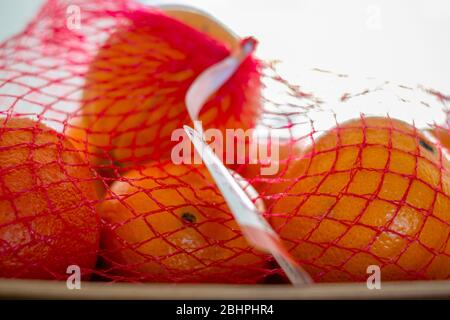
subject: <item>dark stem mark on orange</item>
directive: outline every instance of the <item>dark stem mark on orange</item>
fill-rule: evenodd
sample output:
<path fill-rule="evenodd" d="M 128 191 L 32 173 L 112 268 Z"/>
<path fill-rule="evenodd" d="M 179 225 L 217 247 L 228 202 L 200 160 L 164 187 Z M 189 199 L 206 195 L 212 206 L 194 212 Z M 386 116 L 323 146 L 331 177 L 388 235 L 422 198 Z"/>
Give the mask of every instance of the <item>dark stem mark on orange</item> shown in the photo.
<path fill-rule="evenodd" d="M 420 146 L 421 146 L 427 150 L 433 153 L 435 153 L 435 149 L 427 142 L 421 139 L 419 141 Z"/>
<path fill-rule="evenodd" d="M 181 216 L 183 220 L 187 223 L 195 223 L 197 219 L 196 218 L 194 214 L 187 212 L 186 212 L 181 215 Z"/>

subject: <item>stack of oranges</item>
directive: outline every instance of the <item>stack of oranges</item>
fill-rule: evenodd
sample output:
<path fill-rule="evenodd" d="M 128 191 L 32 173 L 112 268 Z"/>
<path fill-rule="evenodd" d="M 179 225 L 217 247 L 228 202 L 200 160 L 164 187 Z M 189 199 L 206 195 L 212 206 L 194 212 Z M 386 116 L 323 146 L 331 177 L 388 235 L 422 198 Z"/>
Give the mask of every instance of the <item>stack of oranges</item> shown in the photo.
<path fill-rule="evenodd" d="M 205 166 L 173 163 L 169 155 L 176 142 L 170 140 L 172 132 L 191 122 L 183 100 L 192 83 L 204 70 L 227 57 L 239 44 L 239 39 L 231 32 L 201 12 L 168 6 L 164 11 L 141 11 L 133 13 L 130 23 L 119 26 L 99 50 L 86 75 L 81 109 L 73 115 L 63 135 L 30 119 L 11 117 L 2 119 L 0 131 L 0 277 L 65 278 L 68 265 L 80 265 L 84 277 L 89 278 L 93 271 L 107 279 L 136 281 L 169 282 L 262 283 L 279 270 L 273 267 L 272 259 L 249 245 Z M 339 124 L 303 145 L 290 141 L 277 143 L 279 158 L 258 159 L 260 163 L 242 166 L 240 174 L 252 183 L 246 190 L 250 196 L 264 201 L 267 220 L 280 236 L 289 252 L 316 281 L 365 281 L 369 265 L 378 266 L 384 280 L 427 279 L 449 279 L 450 272 L 450 169 L 447 131 L 423 132 L 397 119 L 359 116 L 354 120 Z M 251 55 L 242 64 L 236 72 L 207 102 L 200 113 L 204 128 L 217 128 L 223 133 L 227 129 L 246 129 L 255 127 L 261 112 L 261 64 Z M 278 171 L 261 178 L 261 166 L 277 161 Z"/>

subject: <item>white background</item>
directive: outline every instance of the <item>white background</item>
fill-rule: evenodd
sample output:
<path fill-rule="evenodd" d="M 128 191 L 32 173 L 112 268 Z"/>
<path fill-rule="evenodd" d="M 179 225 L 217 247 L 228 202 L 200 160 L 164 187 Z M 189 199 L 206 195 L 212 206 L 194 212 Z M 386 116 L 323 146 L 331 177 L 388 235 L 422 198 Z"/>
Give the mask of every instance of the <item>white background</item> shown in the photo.
<path fill-rule="evenodd" d="M 167 1 L 147 0 L 146 3 L 178 3 L 194 5 L 213 14 L 239 34 L 243 36 L 254 34 L 260 41 L 259 55 L 265 58 L 275 58 L 284 60 L 292 70 L 317 67 L 358 76 L 373 76 L 405 83 L 415 84 L 420 83 L 450 94 L 450 0 L 189 0 Z M 0 0 L 0 40 L 20 31 L 38 8 L 43 0 Z"/>

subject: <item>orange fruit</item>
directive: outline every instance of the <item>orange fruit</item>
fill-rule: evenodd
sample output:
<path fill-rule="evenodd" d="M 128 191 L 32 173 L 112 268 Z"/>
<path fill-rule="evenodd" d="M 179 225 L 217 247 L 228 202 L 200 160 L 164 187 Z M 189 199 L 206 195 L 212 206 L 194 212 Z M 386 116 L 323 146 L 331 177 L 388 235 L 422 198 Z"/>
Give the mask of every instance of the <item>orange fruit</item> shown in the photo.
<path fill-rule="evenodd" d="M 412 126 L 394 119 L 371 117 L 362 118 L 342 124 L 317 138 L 301 158 L 290 165 L 281 182 L 265 184 L 266 192 L 272 196 L 269 200 L 270 221 L 289 249 L 316 281 L 364 281 L 368 278 L 367 267 L 371 265 L 379 266 L 383 280 L 424 279 L 448 279 L 450 275 L 450 176 L 448 159 Z"/>
<path fill-rule="evenodd" d="M 127 166 L 149 160 L 157 160 L 170 157 L 171 149 L 178 142 L 170 140 L 173 131 L 191 122 L 184 103 L 187 91 L 192 83 L 204 70 L 227 57 L 231 53 L 228 46 L 178 20 L 156 11 L 140 11 L 134 13 L 129 23 L 118 28 L 99 50 L 97 55 L 93 60 L 87 73 L 83 99 L 81 128 L 86 131 L 89 149 L 93 163 L 98 164 L 111 159 L 116 165 Z M 248 57 L 229 81 L 222 86 L 208 101 L 203 108 L 200 115 L 204 128 L 217 128 L 221 130 L 253 127 L 260 112 L 260 63 L 252 57 Z M 73 136 L 69 129 L 67 135 Z"/>
<path fill-rule="evenodd" d="M 95 266 L 100 234 L 99 221 L 94 206 L 97 199 L 93 175 L 89 167 L 80 154 L 64 136 L 41 124 L 25 118 L 2 118 L 0 124 L 0 181 L 0 277 L 59 279 L 67 279 L 66 269 L 70 265 L 78 265 L 82 270 L 82 274 L 86 279 Z"/>
<path fill-rule="evenodd" d="M 256 253 L 246 241 L 228 208 L 222 196 L 205 167 L 197 165 L 175 165 L 169 162 L 163 163 L 148 163 L 144 168 L 127 173 L 123 178 L 112 185 L 110 194 L 98 208 L 105 225 L 102 240 L 103 254 L 108 273 L 124 280 L 138 279 L 142 281 L 171 282 L 208 282 L 253 283 L 259 281 L 264 275 L 265 255 Z"/>

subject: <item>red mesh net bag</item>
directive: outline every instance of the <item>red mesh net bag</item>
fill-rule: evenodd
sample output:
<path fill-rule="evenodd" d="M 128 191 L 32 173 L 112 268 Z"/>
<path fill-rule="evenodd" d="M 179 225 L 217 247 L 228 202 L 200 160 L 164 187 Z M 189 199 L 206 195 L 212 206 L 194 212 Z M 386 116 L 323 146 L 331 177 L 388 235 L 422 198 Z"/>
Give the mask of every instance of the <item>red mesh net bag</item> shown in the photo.
<path fill-rule="evenodd" d="M 450 274 L 449 245 L 449 216 L 448 97 L 438 92 L 420 86 L 414 88 L 374 79 L 357 79 L 323 70 L 316 69 L 303 72 L 302 87 L 288 85 L 283 98 L 277 93 L 276 98 L 265 102 L 271 111 L 265 113 L 270 129 L 275 132 L 280 131 L 282 136 L 278 148 L 278 173 L 262 177 L 252 165 L 244 167 L 243 174 L 256 187 L 267 206 L 268 220 L 284 241 L 291 254 L 297 259 L 316 281 L 365 281 L 376 268 L 385 280 L 448 279 Z M 281 77 L 275 73 L 267 80 L 284 83 Z M 282 115 L 278 125 L 273 125 L 273 119 L 279 116 L 278 110 Z M 269 160 L 259 165 L 270 166 L 275 161 Z"/>
<path fill-rule="evenodd" d="M 204 70 L 228 57 L 238 44 L 222 38 L 214 38 L 160 12 L 133 1 L 61 1 L 49 0 L 22 33 L 7 40 L 0 47 L 0 277 L 67 279 L 67 266 L 79 266 L 85 279 L 109 281 L 164 282 L 266 283 L 287 281 L 283 272 L 270 255 L 256 250 L 247 242 L 208 170 L 202 164 L 175 164 L 171 159 L 173 131 L 191 122 L 184 103 L 186 93 L 194 81 Z M 289 252 L 316 281 L 365 281 L 369 266 L 378 266 L 383 280 L 448 279 L 450 275 L 450 195 L 448 97 L 435 91 L 366 79 L 362 80 L 317 69 L 303 72 L 293 85 L 280 76 L 282 70 L 249 56 L 203 107 L 200 115 L 204 128 L 255 130 L 255 137 L 271 135 L 281 139 L 248 140 L 244 145 L 269 146 L 274 153 L 256 157 L 246 151 L 245 163 L 228 166 L 243 177 L 236 176 L 282 240 Z M 277 171 L 264 174 L 262 168 L 276 166 Z M 76 19 L 77 12 L 81 14 L 79 28 Z"/>

